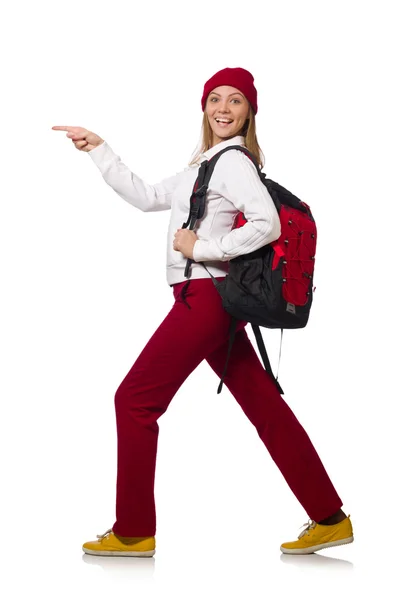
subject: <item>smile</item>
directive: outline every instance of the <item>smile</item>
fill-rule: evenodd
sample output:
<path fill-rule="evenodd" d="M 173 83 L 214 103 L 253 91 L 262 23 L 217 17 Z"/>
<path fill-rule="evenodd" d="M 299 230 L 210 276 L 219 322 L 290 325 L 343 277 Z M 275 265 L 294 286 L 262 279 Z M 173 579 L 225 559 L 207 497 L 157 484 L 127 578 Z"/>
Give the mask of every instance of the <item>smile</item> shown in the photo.
<path fill-rule="evenodd" d="M 219 125 L 224 126 L 230 125 L 233 121 L 233 120 L 226 119 L 222 118 L 215 118 L 215 120 Z"/>

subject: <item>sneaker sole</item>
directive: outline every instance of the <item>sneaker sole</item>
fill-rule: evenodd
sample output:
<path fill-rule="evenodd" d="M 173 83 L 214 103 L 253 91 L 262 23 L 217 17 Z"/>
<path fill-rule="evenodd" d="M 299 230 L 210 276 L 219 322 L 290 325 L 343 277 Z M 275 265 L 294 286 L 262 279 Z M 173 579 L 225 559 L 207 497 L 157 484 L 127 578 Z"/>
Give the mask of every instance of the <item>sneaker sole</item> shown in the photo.
<path fill-rule="evenodd" d="M 281 552 L 285 554 L 310 554 L 322 549 L 352 543 L 354 540 L 354 536 L 340 540 L 335 541 L 317 545 L 306 548 L 298 549 L 289 549 L 280 547 Z"/>
<path fill-rule="evenodd" d="M 155 554 L 155 550 L 141 552 L 127 551 L 96 551 L 88 549 L 82 547 L 83 551 L 88 554 L 102 556 L 119 556 L 142 557 L 151 557 Z"/>

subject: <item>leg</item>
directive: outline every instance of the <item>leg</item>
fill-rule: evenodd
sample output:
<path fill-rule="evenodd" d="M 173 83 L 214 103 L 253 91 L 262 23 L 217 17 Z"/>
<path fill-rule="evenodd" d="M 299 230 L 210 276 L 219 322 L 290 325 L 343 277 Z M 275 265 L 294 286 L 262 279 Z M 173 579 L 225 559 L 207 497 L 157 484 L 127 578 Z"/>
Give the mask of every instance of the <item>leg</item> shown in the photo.
<path fill-rule="evenodd" d="M 157 420 L 164 413 L 175 394 L 192 371 L 219 345 L 227 341 L 231 317 L 223 310 L 221 299 L 211 279 L 204 278 L 191 280 L 185 296 L 188 306 L 183 301 L 182 293 L 184 282 L 173 287 L 175 302 L 171 310 L 153 335 L 116 391 L 115 402 L 118 443 L 116 518 L 113 528 L 115 534 L 122 537 L 154 536 L 156 527 L 154 489 L 156 456 L 159 427 Z M 239 329 L 244 325 L 240 322 Z"/>
<path fill-rule="evenodd" d="M 244 329 L 236 334 L 224 383 L 240 405 L 247 417 L 256 428 L 259 435 L 292 491 L 311 519 L 318 522 L 337 512 L 342 507 L 342 502 L 330 480 L 320 459 L 307 434 L 278 391 L 273 381 L 264 368 Z M 216 374 L 221 377 L 227 353 L 227 343 L 223 343 L 214 351 L 205 358 Z"/>

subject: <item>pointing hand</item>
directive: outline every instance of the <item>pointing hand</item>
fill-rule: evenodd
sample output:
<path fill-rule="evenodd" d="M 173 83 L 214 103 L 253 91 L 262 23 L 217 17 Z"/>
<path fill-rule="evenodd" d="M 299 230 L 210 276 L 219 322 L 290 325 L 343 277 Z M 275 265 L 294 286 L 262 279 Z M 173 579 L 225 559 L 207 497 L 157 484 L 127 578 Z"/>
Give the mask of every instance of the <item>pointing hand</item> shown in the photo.
<path fill-rule="evenodd" d="M 54 130 L 67 131 L 67 137 L 71 138 L 76 148 L 81 151 L 88 152 L 98 146 L 104 142 L 104 140 L 94 133 L 84 128 L 76 126 L 53 126 L 52 129 Z"/>

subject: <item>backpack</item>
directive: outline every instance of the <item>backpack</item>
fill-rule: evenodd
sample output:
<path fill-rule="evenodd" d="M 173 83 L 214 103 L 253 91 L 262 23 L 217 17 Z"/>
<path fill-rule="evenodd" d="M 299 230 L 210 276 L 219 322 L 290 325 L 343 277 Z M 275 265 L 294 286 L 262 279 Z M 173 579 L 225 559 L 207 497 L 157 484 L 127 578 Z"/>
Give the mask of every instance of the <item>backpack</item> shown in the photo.
<path fill-rule="evenodd" d="M 307 324 L 313 298 L 313 277 L 317 236 L 316 224 L 309 206 L 285 188 L 268 178 L 260 169 L 254 157 L 245 147 L 235 145 L 227 147 L 201 164 L 190 200 L 190 210 L 187 222 L 181 228 L 193 229 L 197 221 L 203 217 L 208 186 L 217 161 L 224 152 L 234 149 L 244 152 L 254 163 L 262 182 L 266 187 L 276 207 L 281 223 L 281 235 L 277 240 L 245 255 L 241 255 L 229 261 L 229 270 L 224 280 L 219 283 L 208 270 L 204 263 L 200 262 L 210 275 L 222 299 L 223 307 L 232 317 L 229 333 L 229 344 L 226 362 L 217 393 L 221 392 L 235 335 L 237 320 L 244 320 L 251 324 L 265 368 L 275 383 L 279 392 L 285 394 L 273 373 L 260 330 L 260 326 L 281 329 L 280 356 L 283 330 L 302 328 Z M 242 212 L 239 212 L 231 229 L 243 226 L 247 222 Z M 187 259 L 184 276 L 190 278 L 190 265 L 195 260 Z"/>

